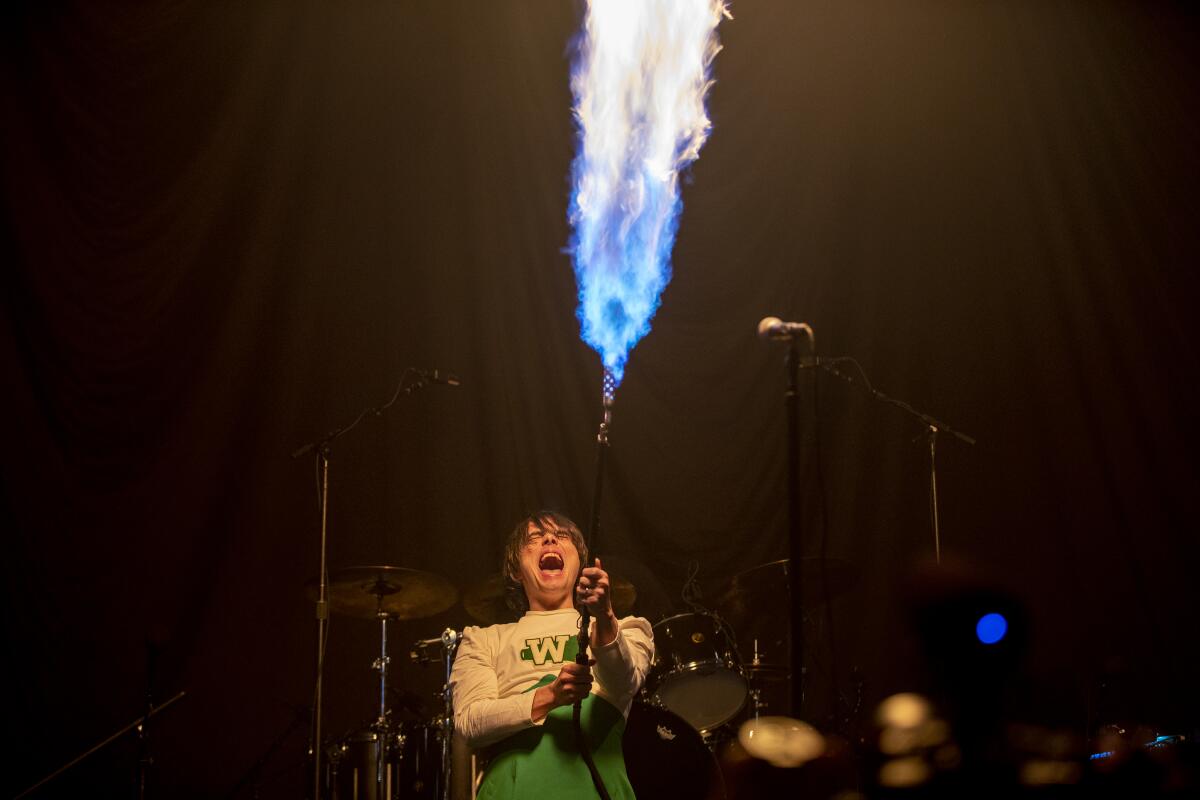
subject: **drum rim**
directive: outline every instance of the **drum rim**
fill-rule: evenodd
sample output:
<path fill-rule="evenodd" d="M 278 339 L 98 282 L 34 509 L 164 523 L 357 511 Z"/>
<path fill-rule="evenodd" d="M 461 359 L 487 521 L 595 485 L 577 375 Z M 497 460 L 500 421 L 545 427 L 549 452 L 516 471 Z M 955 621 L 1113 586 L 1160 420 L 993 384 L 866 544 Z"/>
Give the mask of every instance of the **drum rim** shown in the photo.
<path fill-rule="evenodd" d="M 749 680 L 740 663 L 729 659 L 723 661 L 711 659 L 678 664 L 668 670 L 664 670 L 655 682 L 656 686 L 661 686 L 670 676 L 680 673 L 691 673 L 710 665 L 717 665 L 737 675 L 748 688 Z"/>
<path fill-rule="evenodd" d="M 666 673 L 657 680 L 651 695 L 654 705 L 679 717 L 695 730 L 703 735 L 720 728 L 734 718 L 745 709 L 750 697 L 750 682 L 746 675 L 736 665 L 726 670 L 740 679 L 742 689 L 737 707 L 732 710 L 724 718 L 705 726 L 695 724 L 686 716 L 679 711 L 669 706 L 658 696 L 660 691 L 666 687 L 672 677 L 695 672 L 695 668 L 713 663 L 707 660 L 706 662 L 693 662 L 694 667 L 690 669 L 685 669 L 681 667 Z"/>
<path fill-rule="evenodd" d="M 720 629 L 727 628 L 728 624 L 717 612 L 683 612 L 662 619 L 652 625 L 653 630 L 664 624 L 676 619 L 684 617 L 707 617 L 716 620 Z"/>
<path fill-rule="evenodd" d="M 669 711 L 679 717 L 693 730 L 699 733 L 703 737 L 719 729 L 734 719 L 745 709 L 748 698 L 748 694 L 743 700 L 736 710 L 732 711 L 729 715 L 710 724 L 702 726 L 692 722 L 687 718 L 670 708 L 664 705 L 661 706 L 664 710 Z"/>

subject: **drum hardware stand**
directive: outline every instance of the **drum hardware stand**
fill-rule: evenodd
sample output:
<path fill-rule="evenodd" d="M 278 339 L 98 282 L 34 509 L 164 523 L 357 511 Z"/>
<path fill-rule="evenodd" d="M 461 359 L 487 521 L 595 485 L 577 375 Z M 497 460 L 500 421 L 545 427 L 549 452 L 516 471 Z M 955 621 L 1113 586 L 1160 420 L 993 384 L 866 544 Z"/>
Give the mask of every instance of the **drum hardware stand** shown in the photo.
<path fill-rule="evenodd" d="M 154 708 L 153 693 L 155 670 L 157 663 L 157 646 L 147 638 L 146 647 L 146 676 L 145 715 L 141 724 L 137 726 L 138 749 L 137 776 L 137 800 L 145 800 L 147 775 L 153 762 L 149 746 L 149 719 Z"/>
<path fill-rule="evenodd" d="M 757 668 L 761 666 L 762 662 L 760 656 L 758 648 L 758 638 L 753 638 L 753 655 L 751 663 L 753 667 Z"/>
<path fill-rule="evenodd" d="M 448 628 L 442 634 L 444 666 L 444 680 L 442 692 L 443 700 L 443 716 L 439 726 L 439 735 L 441 740 L 442 762 L 441 776 L 442 780 L 442 800 L 450 800 L 451 749 L 453 732 L 453 702 L 450 684 L 450 677 L 455 654 L 462 637 L 461 632 Z"/>
<path fill-rule="evenodd" d="M 447 627 L 440 636 L 415 642 L 410 649 L 410 659 L 415 663 L 422 665 L 430 663 L 429 649 L 440 645 L 442 650 L 443 682 L 439 695 L 443 708 L 442 713 L 436 721 L 437 733 L 441 747 L 441 760 L 442 800 L 449 800 L 450 792 L 451 748 L 454 727 L 453 720 L 453 701 L 450 685 L 450 678 L 455 655 L 462 638 L 462 632 Z"/>
<path fill-rule="evenodd" d="M 599 527 L 600 508 L 607 451 L 609 446 L 609 433 L 616 382 L 611 371 L 605 367 L 602 384 L 602 415 L 597 434 L 596 468 L 586 540 L 589 558 L 593 558 Z M 573 705 L 572 723 L 577 747 L 589 771 L 594 786 L 601 800 L 609 800 L 608 793 L 590 752 L 581 727 L 581 700 L 577 700 Z M 591 616 L 585 605 L 580 611 L 580 622 L 576 663 L 586 666 L 589 662 L 588 653 Z"/>
<path fill-rule="evenodd" d="M 757 722 L 760 716 L 760 712 L 764 706 L 761 699 L 761 688 L 755 687 L 750 690 L 750 695 L 753 708 L 754 720 Z"/>
<path fill-rule="evenodd" d="M 753 638 L 753 655 L 751 663 L 752 670 L 750 675 L 754 676 L 758 675 L 763 663 L 758 648 L 758 638 Z M 750 691 L 751 698 L 754 710 L 754 719 L 757 720 L 761 709 L 764 705 L 761 701 L 761 690 L 758 686 L 754 686 Z"/>
<path fill-rule="evenodd" d="M 317 455 L 320 478 L 320 543 L 318 596 L 315 605 L 315 615 L 317 622 L 317 650 L 312 722 L 307 752 L 313 761 L 313 800 L 321 798 L 321 742 L 324 658 L 328 629 L 327 529 L 328 515 L 328 481 L 331 446 L 334 441 L 357 426 L 368 413 L 380 417 L 402 396 L 408 396 L 434 382 L 455 387 L 462 384 L 456 375 L 435 370 L 423 370 L 410 367 L 404 370 L 390 399 L 382 405 L 365 408 L 349 423 L 328 433 L 320 439 L 302 445 L 292 452 L 290 458 L 296 459 L 315 451 Z"/>
<path fill-rule="evenodd" d="M 386 706 L 387 672 L 390 662 L 387 643 L 387 632 L 390 615 L 383 609 L 383 598 L 387 593 L 385 583 L 381 579 L 376 585 L 377 604 L 378 602 L 377 618 L 380 622 L 381 638 L 380 656 L 373 662 L 372 669 L 379 671 L 379 714 L 373 726 L 377 734 L 376 745 L 378 749 L 376 756 L 376 798 L 384 798 L 390 795 L 385 793 L 386 751 L 391 742 L 390 723 Z"/>
<path fill-rule="evenodd" d="M 186 691 L 181 691 L 157 707 L 151 706 L 144 715 L 137 718 L 97 744 L 93 746 L 26 789 L 14 796 L 13 800 L 25 797 L 96 752 L 102 749 L 132 730 L 137 730 L 140 736 L 144 731 L 144 727 L 150 719 L 172 705 L 186 695 Z M 139 794 L 144 785 L 139 781 Z"/>

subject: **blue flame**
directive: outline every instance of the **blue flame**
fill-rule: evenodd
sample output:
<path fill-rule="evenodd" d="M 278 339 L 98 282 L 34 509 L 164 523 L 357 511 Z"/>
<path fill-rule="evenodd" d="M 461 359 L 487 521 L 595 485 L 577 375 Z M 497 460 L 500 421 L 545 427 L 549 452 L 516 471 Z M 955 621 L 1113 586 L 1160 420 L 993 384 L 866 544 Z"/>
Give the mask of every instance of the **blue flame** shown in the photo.
<path fill-rule="evenodd" d="M 578 309 L 582 338 L 600 354 L 604 367 L 612 375 L 613 389 L 621 382 L 629 352 L 648 331 L 671 273 L 671 253 L 682 207 L 678 189 L 680 172 L 696 159 L 711 127 L 704 105 L 712 61 L 719 50 L 715 30 L 722 16 L 728 16 L 723 0 L 590 0 L 572 71 L 572 87 L 579 130 L 579 148 L 572 167 L 573 188 L 568 216 L 573 227 L 571 250 L 579 295 Z"/>

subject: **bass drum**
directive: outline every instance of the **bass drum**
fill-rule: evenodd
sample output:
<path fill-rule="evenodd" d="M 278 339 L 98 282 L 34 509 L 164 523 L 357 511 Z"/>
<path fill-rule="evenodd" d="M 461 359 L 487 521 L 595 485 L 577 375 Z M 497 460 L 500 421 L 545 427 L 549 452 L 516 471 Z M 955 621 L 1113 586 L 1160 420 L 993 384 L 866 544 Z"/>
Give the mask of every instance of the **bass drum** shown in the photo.
<path fill-rule="evenodd" d="M 623 750 L 628 776 L 638 800 L 725 800 L 726 795 L 717 762 L 700 735 L 688 722 L 666 709 L 643 702 L 635 702 L 630 712 L 623 737 Z"/>

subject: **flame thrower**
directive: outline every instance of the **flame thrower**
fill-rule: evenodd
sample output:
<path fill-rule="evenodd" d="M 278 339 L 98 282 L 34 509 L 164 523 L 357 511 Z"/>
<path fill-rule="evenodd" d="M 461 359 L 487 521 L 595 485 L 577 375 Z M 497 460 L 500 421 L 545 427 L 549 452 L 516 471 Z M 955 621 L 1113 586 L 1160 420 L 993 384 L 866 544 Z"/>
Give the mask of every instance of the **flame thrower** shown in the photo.
<path fill-rule="evenodd" d="M 609 433 L 616 382 L 612 372 L 606 368 L 604 372 L 602 396 L 602 415 L 597 434 L 594 480 L 589 517 L 585 537 L 589 558 L 594 558 L 595 548 L 599 531 L 599 519 L 607 452 L 609 448 Z M 587 766 L 598 795 L 603 800 L 609 800 L 609 796 L 593 760 L 581 727 L 581 701 L 577 700 L 573 706 L 573 728 L 577 747 Z M 580 609 L 580 622 L 576 663 L 586 666 L 589 662 L 588 652 L 591 615 L 587 608 Z"/>

